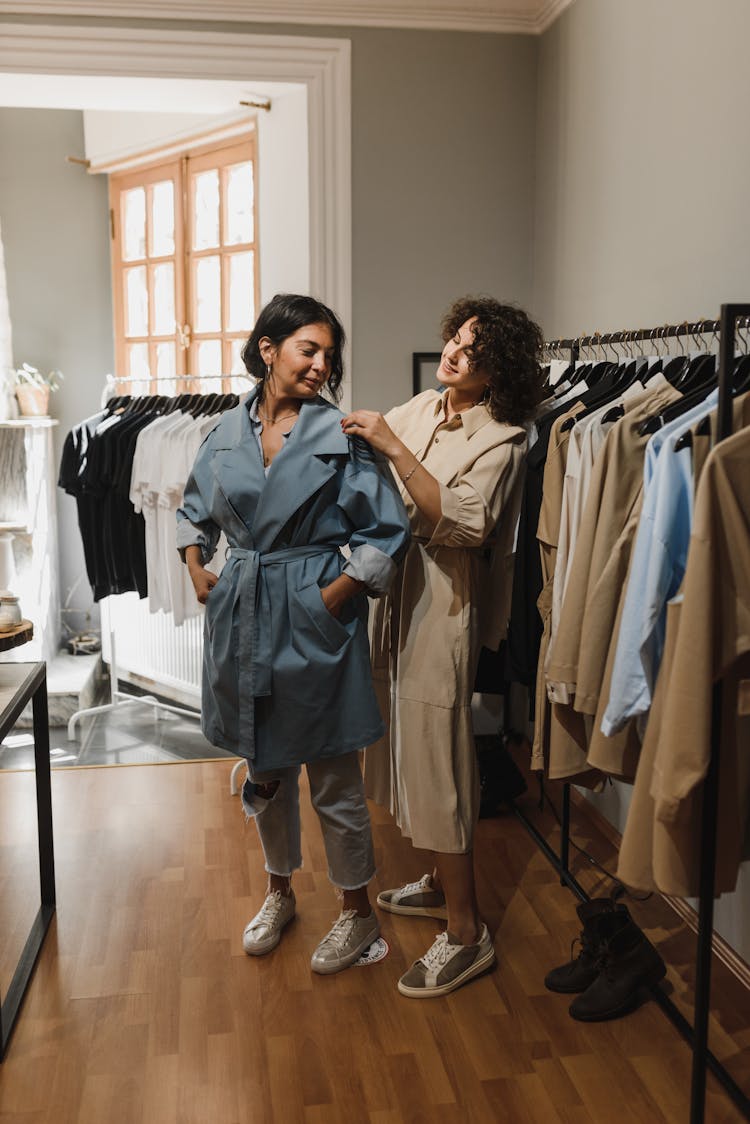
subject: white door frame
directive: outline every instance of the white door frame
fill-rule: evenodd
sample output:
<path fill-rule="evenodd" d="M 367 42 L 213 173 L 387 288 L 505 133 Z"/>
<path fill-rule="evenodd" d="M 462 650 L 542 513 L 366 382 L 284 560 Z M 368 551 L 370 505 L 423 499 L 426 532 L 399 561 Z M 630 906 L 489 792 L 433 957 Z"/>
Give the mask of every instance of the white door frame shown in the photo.
<path fill-rule="evenodd" d="M 340 39 L 130 28 L 3 24 L 0 30 L 0 71 L 19 73 L 176 78 L 293 82 L 306 85 L 308 110 L 310 270 L 311 292 L 331 305 L 348 328 L 352 322 L 351 263 L 351 125 L 350 40 Z"/>

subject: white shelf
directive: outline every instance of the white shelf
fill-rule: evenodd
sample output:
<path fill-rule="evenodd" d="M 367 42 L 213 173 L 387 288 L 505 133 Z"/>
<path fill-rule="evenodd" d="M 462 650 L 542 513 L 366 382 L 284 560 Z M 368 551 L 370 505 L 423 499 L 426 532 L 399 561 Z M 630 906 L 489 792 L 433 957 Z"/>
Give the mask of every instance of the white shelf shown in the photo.
<path fill-rule="evenodd" d="M 26 417 L 14 419 L 8 419 L 0 421 L 0 428 L 48 428 L 57 426 L 60 420 L 46 416 L 42 417 Z"/>

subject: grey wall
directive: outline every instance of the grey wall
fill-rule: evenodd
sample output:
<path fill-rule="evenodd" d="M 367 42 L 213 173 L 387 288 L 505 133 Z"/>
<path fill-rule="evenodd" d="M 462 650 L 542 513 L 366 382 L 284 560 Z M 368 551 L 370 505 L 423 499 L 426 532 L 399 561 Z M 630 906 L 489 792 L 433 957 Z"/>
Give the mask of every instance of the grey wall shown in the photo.
<path fill-rule="evenodd" d="M 537 41 L 529 37 L 359 30 L 352 34 L 353 147 L 353 404 L 377 409 L 391 406 L 410 395 L 410 352 L 440 349 L 439 318 L 452 299 L 465 293 L 483 291 L 527 306 L 531 298 L 535 102 Z"/>
<path fill-rule="evenodd" d="M 66 375 L 62 388 L 51 397 L 50 413 L 61 421 L 54 435 L 57 460 L 66 431 L 98 407 L 105 373 L 113 369 L 113 351 L 107 184 L 105 178 L 88 176 L 82 167 L 65 162 L 67 155 L 80 156 L 83 152 L 83 114 L 69 111 L 0 108 L 0 210 L 16 366 L 25 361 L 43 370 L 58 368 Z M 74 500 L 58 490 L 58 517 L 62 600 L 83 573 L 71 604 L 86 610 L 92 599 L 86 579 Z"/>
<path fill-rule="evenodd" d="M 438 319 L 452 299 L 466 292 L 488 292 L 526 305 L 530 301 L 537 41 L 527 37 L 365 29 L 213 25 L 216 30 L 351 38 L 352 43 L 353 259 L 352 379 L 354 404 L 383 410 L 411 395 L 411 351 L 439 349 Z M 0 109 L 0 204 L 9 283 L 15 359 L 62 368 L 67 380 L 51 406 L 63 432 L 97 407 L 104 373 L 112 369 L 113 360 L 106 180 L 65 162 L 65 155 L 83 152 L 81 115 L 75 112 Z M 63 596 L 81 572 L 83 563 L 71 501 L 60 495 L 61 576 Z M 90 604 L 83 582 L 74 601 Z M 168 24 L 197 31 L 211 24 Z"/>
<path fill-rule="evenodd" d="M 745 58 L 750 25 L 750 6 L 743 0 L 708 3 L 703 0 L 577 0 L 543 37 L 540 48 L 537 143 L 538 163 L 536 202 L 535 305 L 549 336 L 650 326 L 717 314 L 721 301 L 747 298 L 750 291 L 750 225 L 747 220 L 750 168 L 746 113 L 750 98 L 750 69 Z"/>

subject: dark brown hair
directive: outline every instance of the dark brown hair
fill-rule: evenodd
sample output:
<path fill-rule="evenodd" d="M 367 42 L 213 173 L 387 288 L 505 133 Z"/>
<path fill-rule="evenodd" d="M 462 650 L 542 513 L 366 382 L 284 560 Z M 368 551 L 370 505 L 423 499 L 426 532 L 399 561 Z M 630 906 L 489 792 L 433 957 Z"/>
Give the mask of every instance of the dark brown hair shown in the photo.
<path fill-rule="evenodd" d="M 540 361 L 543 339 L 541 329 L 521 309 L 484 296 L 474 297 L 468 296 L 456 300 L 442 319 L 442 338 L 444 342 L 454 338 L 461 326 L 469 319 L 474 317 L 471 369 L 489 376 L 489 383 L 483 400 L 495 420 L 521 426 L 532 419 L 544 395 Z"/>
<path fill-rule="evenodd" d="M 281 293 L 274 296 L 261 311 L 250 336 L 244 346 L 241 355 L 248 373 L 261 382 L 266 376 L 266 366 L 260 354 L 258 344 L 263 337 L 267 337 L 278 347 L 299 329 L 311 324 L 324 324 L 332 330 L 334 346 L 331 362 L 331 373 L 325 388 L 334 402 L 338 401 L 343 373 L 343 350 L 345 339 L 345 332 L 335 313 L 327 306 L 315 298 L 305 295 Z"/>

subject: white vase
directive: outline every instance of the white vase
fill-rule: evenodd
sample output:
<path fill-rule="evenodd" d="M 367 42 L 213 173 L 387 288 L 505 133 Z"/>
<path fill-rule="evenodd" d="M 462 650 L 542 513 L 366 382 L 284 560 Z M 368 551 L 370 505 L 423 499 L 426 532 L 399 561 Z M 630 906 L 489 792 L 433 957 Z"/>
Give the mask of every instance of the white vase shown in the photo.
<path fill-rule="evenodd" d="M 16 572 L 13 548 L 13 535 L 8 532 L 0 532 L 0 589 L 8 591 L 12 590 L 14 586 L 16 578 Z"/>

